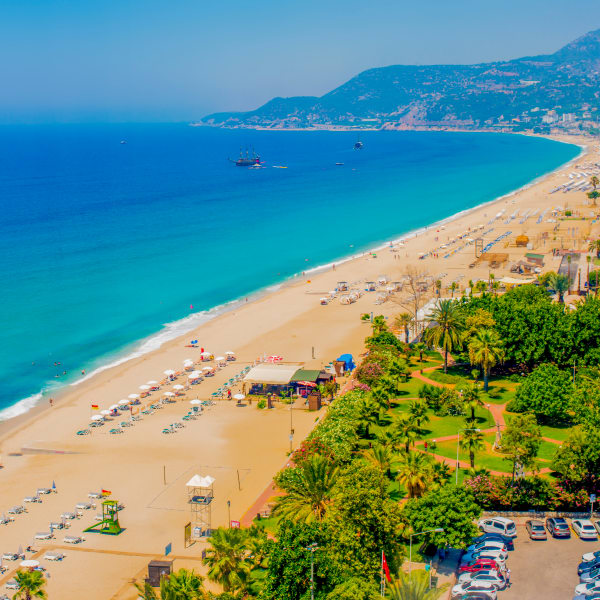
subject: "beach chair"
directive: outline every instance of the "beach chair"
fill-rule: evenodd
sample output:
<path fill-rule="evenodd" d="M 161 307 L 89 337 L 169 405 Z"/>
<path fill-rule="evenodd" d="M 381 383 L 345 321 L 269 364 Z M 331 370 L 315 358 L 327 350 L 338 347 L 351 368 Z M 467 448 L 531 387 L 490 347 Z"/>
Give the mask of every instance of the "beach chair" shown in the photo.
<path fill-rule="evenodd" d="M 172 430 L 168 428 L 164 428 L 162 431 L 163 434 L 169 434 L 174 432 Z"/>
<path fill-rule="evenodd" d="M 110 434 L 122 434 L 123 432 L 123 430 L 121 429 L 117 429 L 115 428 L 110 430 Z"/>
<path fill-rule="evenodd" d="M 124 421 L 120 423 L 120 425 L 122 428 L 125 427 L 130 427 L 134 425 L 132 423 L 127 421 Z"/>

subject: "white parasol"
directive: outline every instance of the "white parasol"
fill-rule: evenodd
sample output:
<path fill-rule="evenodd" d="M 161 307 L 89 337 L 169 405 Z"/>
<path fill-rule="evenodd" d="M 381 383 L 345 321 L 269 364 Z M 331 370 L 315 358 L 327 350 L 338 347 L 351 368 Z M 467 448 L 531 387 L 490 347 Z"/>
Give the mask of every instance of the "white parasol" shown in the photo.
<path fill-rule="evenodd" d="M 166 392 L 165 391 L 164 396 L 171 397 L 175 396 L 175 393 L 171 392 Z"/>
<path fill-rule="evenodd" d="M 241 400 L 245 399 L 245 395 L 240 393 L 233 395 L 233 398 L 237 400 Z"/>
<path fill-rule="evenodd" d="M 103 409 L 105 410 L 100 411 L 102 415 L 107 416 L 109 416 L 111 411 L 109 410 Z"/>
<path fill-rule="evenodd" d="M 175 375 L 175 371 L 171 369 L 167 369 L 169 370 L 165 370 L 164 373 L 165 375 L 170 376 Z"/>
<path fill-rule="evenodd" d="M 225 354 L 228 355 L 233 355 L 236 353 L 232 351 L 226 351 Z"/>
<path fill-rule="evenodd" d="M 224 361 L 225 359 L 225 357 L 223 356 L 219 356 L 214 359 L 218 362 Z"/>
<path fill-rule="evenodd" d="M 185 389 L 183 385 L 179 384 L 177 384 L 173 386 L 173 389 L 177 390 L 181 390 Z"/>
<path fill-rule="evenodd" d="M 118 410 L 120 408 L 119 405 L 115 404 L 109 407 L 111 411 L 116 410 Z"/>
<path fill-rule="evenodd" d="M 139 389 L 145 391 L 151 389 L 151 386 L 146 384 L 144 384 L 139 386 Z"/>
<path fill-rule="evenodd" d="M 190 401 L 190 404 L 194 405 L 198 405 L 201 404 L 201 400 L 197 399 L 194 399 Z"/>
<path fill-rule="evenodd" d="M 134 400 L 139 398 L 141 396 L 138 394 L 131 394 L 127 396 L 129 397 L 127 398 Z"/>
<path fill-rule="evenodd" d="M 128 405 L 130 403 L 129 400 L 125 399 L 118 401 L 118 403 L 121 407 L 122 406 Z"/>

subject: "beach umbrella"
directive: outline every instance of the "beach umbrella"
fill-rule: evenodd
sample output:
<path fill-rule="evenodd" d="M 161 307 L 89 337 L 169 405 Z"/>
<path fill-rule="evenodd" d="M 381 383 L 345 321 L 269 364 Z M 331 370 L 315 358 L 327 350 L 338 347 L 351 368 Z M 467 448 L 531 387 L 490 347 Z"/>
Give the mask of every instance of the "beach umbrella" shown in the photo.
<path fill-rule="evenodd" d="M 116 410 L 120 409 L 119 408 L 119 405 L 115 404 L 109 407 L 111 411 Z"/>
<path fill-rule="evenodd" d="M 194 399 L 190 401 L 190 404 L 194 405 L 198 405 L 201 404 L 201 400 L 197 399 Z"/>
<path fill-rule="evenodd" d="M 32 569 L 37 567 L 40 565 L 39 561 L 30 559 L 32 560 L 24 560 L 20 562 L 20 566 L 24 568 L 32 568 Z"/>
<path fill-rule="evenodd" d="M 139 388 L 140 390 L 144 390 L 145 391 L 151 389 L 151 386 L 146 384 L 142 384 L 144 385 L 140 385 Z"/>
<path fill-rule="evenodd" d="M 211 371 L 214 369 L 211 367 L 205 367 L 204 366 L 203 371 Z"/>
<path fill-rule="evenodd" d="M 225 357 L 223 356 L 217 356 L 215 360 L 219 362 L 225 360 Z"/>
<path fill-rule="evenodd" d="M 147 382 L 147 385 L 153 386 L 158 384 L 158 381 L 154 380 L 151 380 Z"/>
<path fill-rule="evenodd" d="M 139 394 L 131 394 L 127 397 L 130 399 L 132 399 L 134 400 L 139 398 L 140 397 Z"/>
<path fill-rule="evenodd" d="M 237 400 L 241 400 L 245 399 L 245 395 L 240 393 L 233 395 L 233 398 Z"/>
<path fill-rule="evenodd" d="M 101 414 L 105 416 L 109 416 L 111 411 L 106 409 L 105 409 L 101 411 Z"/>
<path fill-rule="evenodd" d="M 226 351 L 225 354 L 228 355 L 233 355 L 236 353 L 232 351 Z"/>
<path fill-rule="evenodd" d="M 117 403 L 121 406 L 124 406 L 129 404 L 129 400 L 123 399 L 124 400 L 121 400 Z"/>
<path fill-rule="evenodd" d="M 54 490 L 56 490 L 56 485 L 54 480 L 53 480 L 51 488 Z"/>
<path fill-rule="evenodd" d="M 103 416 L 99 415 L 94 415 L 90 417 L 91 422 L 92 421 L 99 421 L 103 420 Z"/>
<path fill-rule="evenodd" d="M 173 386 L 173 389 L 178 390 L 183 390 L 184 388 L 184 386 L 180 384 L 178 384 Z"/>
<path fill-rule="evenodd" d="M 175 396 L 175 393 L 171 392 L 166 392 L 165 391 L 164 396 L 171 397 Z"/>
<path fill-rule="evenodd" d="M 205 351 L 200 354 L 201 357 L 208 357 L 212 355 L 212 353 L 208 351 Z"/>
<path fill-rule="evenodd" d="M 195 360 L 191 359 L 188 358 L 183 361 L 184 366 L 186 364 L 193 364 Z"/>
<path fill-rule="evenodd" d="M 164 373 L 165 375 L 170 376 L 175 375 L 175 371 L 171 369 L 167 369 L 169 370 L 165 370 Z"/>

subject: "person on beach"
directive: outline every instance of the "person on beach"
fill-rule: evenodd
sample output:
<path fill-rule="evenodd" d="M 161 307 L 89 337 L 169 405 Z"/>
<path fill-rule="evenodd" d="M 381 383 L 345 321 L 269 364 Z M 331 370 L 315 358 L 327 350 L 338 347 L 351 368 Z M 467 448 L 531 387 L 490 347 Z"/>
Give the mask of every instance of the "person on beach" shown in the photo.
<path fill-rule="evenodd" d="M 228 389 L 227 392 L 227 396 L 228 400 L 231 400 L 232 394 L 231 389 Z"/>
<path fill-rule="evenodd" d="M 49 403 L 50 407 L 53 407 L 53 398 L 49 398 Z"/>

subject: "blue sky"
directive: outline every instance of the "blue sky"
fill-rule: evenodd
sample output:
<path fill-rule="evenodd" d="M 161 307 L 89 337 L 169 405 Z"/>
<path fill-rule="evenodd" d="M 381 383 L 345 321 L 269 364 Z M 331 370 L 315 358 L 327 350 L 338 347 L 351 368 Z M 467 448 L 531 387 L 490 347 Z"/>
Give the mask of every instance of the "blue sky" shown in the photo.
<path fill-rule="evenodd" d="M 526 55 L 551 52 L 589 30 L 600 27 L 598 0 L 453 0 L 421 0 L 413 3 L 406 0 L 245 0 L 0 0 L 0 39 L 2 44 L 0 110 L 0 122 L 160 121 L 189 121 L 216 110 L 241 110 L 254 108 L 274 96 L 321 95 L 367 68 L 395 64 L 464 63 L 508 59 Z"/>

